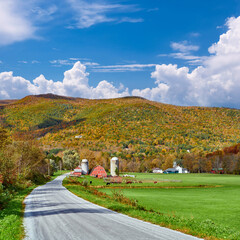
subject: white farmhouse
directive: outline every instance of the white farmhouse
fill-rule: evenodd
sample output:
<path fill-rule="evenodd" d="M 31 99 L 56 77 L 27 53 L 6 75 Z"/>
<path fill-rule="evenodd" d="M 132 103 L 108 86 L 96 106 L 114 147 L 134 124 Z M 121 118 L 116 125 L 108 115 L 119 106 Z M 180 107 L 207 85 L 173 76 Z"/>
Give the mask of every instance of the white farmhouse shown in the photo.
<path fill-rule="evenodd" d="M 163 173 L 163 170 L 159 168 L 155 168 L 151 171 L 154 173 Z"/>
<path fill-rule="evenodd" d="M 175 168 L 178 172 L 179 173 L 189 173 L 189 171 L 185 168 L 179 167 L 181 166 L 176 166 Z"/>

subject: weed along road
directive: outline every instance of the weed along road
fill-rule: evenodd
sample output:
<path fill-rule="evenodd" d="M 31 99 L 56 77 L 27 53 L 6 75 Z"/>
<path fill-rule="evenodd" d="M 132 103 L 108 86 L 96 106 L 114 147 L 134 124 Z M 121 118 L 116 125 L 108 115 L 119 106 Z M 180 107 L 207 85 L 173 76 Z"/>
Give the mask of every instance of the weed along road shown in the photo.
<path fill-rule="evenodd" d="M 136 240 L 153 240 L 157 239 L 166 240 L 193 240 L 198 238 L 152 224 L 123 215 L 91 203 L 80 198 L 69 192 L 66 188 L 62 186 L 62 181 L 66 175 L 62 175 L 51 182 L 37 188 L 25 199 L 26 206 L 24 216 L 24 225 L 26 233 L 25 239 L 30 240 L 84 240 L 118 240 L 122 239 L 127 240 L 131 239 Z"/>

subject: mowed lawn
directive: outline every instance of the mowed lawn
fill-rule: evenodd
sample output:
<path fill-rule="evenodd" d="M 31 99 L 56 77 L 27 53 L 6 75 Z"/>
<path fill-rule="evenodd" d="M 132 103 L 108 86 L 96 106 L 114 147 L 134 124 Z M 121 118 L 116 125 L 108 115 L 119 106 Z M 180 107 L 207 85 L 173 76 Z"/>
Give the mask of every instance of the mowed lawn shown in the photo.
<path fill-rule="evenodd" d="M 199 221 L 199 223 L 208 220 L 210 220 L 219 226 L 226 227 L 234 231 L 239 231 L 240 227 L 240 176 L 230 175 L 198 174 L 149 174 L 133 173 L 136 177 L 137 180 L 153 181 L 159 181 L 155 186 L 170 187 L 168 188 L 127 188 L 121 189 L 126 197 L 137 199 L 140 204 L 148 209 L 152 209 L 159 212 L 167 214 L 174 215 L 186 218 L 193 218 Z M 108 194 L 112 194 L 112 189 L 108 188 L 100 190 Z M 208 185 L 212 187 L 195 187 L 200 185 Z M 176 186 L 177 188 L 170 188 Z M 188 188 L 187 186 L 194 186 Z M 178 188 L 183 186 L 184 188 Z"/>

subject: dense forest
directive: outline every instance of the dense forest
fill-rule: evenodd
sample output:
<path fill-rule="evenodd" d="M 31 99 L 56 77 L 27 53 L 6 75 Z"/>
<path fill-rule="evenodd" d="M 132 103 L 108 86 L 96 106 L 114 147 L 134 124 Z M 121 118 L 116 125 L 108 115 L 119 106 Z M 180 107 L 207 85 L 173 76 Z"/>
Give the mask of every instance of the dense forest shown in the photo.
<path fill-rule="evenodd" d="M 47 94 L 48 95 L 28 96 L 18 101 L 11 101 L 6 104 L 0 102 L 0 124 L 14 140 L 23 139 L 29 141 L 36 140 L 41 148 L 46 151 L 58 148 L 57 155 L 61 157 L 64 149 L 74 149 L 79 153 L 80 157 L 89 159 L 91 168 L 96 164 L 100 164 L 109 169 L 109 158 L 113 156 L 119 157 L 122 171 L 149 171 L 154 167 L 160 167 L 164 169 L 172 166 L 173 161 L 187 168 L 192 172 L 210 172 L 212 168 L 224 168 L 227 173 L 239 173 L 239 152 L 224 152 L 223 149 L 240 143 L 240 110 L 223 108 L 189 107 L 182 107 L 159 103 L 136 97 L 102 100 L 93 100 L 77 98 L 70 98 Z"/>

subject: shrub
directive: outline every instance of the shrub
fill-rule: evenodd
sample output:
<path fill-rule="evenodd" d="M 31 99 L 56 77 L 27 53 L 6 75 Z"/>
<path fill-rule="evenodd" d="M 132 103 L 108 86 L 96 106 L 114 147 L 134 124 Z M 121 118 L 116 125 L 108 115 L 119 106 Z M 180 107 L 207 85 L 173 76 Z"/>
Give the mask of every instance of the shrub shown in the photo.
<path fill-rule="evenodd" d="M 3 188 L 2 184 L 0 184 L 0 209 L 3 209 L 7 204 L 12 197 L 12 193 L 11 195 L 10 193 L 8 190 L 4 190 L 4 186 Z"/>
<path fill-rule="evenodd" d="M 82 185 L 85 187 L 89 186 L 88 185 L 88 181 L 85 179 L 84 181 L 83 179 Z"/>

